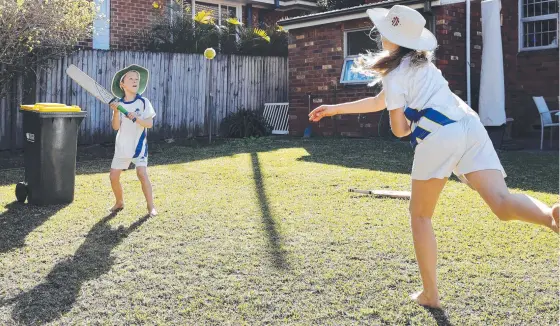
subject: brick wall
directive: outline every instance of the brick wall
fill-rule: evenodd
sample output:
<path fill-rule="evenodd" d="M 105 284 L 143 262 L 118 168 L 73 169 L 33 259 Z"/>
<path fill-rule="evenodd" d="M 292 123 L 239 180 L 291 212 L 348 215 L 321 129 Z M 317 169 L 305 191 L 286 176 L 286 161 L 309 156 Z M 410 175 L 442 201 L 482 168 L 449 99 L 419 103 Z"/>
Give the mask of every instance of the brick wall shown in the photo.
<path fill-rule="evenodd" d="M 290 121 L 293 134 L 301 135 L 307 124 L 307 91 L 319 95 L 317 102 L 330 103 L 334 101 L 334 81 L 338 89 L 337 102 L 356 100 L 373 94 L 373 90 L 364 86 L 342 86 L 338 83 L 343 62 L 343 30 L 363 26 L 371 26 L 367 20 L 361 20 L 291 31 L 292 37 L 289 51 L 290 67 L 289 79 L 290 89 Z M 506 96 L 506 115 L 515 119 L 513 131 L 517 136 L 530 134 L 534 130 L 533 125 L 540 123 L 538 112 L 532 100 L 532 96 L 544 96 L 551 109 L 557 109 L 559 88 L 559 49 L 523 52 L 518 52 L 518 6 L 504 6 L 502 11 L 503 17 L 502 36 L 503 40 Z M 457 3 L 433 8 L 436 24 L 435 32 L 438 39 L 439 47 L 436 52 L 436 64 L 448 81 L 451 90 L 464 100 L 467 98 L 466 79 L 466 3 Z M 471 1 L 471 97 L 473 109 L 478 110 L 482 46 L 481 1 Z M 377 134 L 377 115 L 367 116 L 368 123 L 358 123 L 356 116 L 342 117 L 335 131 L 332 119 L 315 126 L 317 133 L 327 135 L 334 133 L 346 135 L 358 135 Z M 317 106 L 321 103 L 313 103 L 312 108 Z"/>
<path fill-rule="evenodd" d="M 444 77 L 448 80 L 450 89 L 465 101 L 467 100 L 466 71 L 466 5 L 463 3 L 457 3 L 433 8 L 436 21 L 436 35 L 439 46 L 436 52 L 436 66 L 441 70 Z M 478 112 L 478 104 L 480 77 L 480 72 L 482 51 L 481 20 L 480 1 L 471 1 L 471 104 L 474 110 Z"/>
<path fill-rule="evenodd" d="M 152 6 L 153 0 L 111 0 L 111 24 L 110 39 L 111 49 L 118 50 L 143 50 L 144 46 L 143 40 L 139 37 L 139 33 L 147 29 L 150 25 L 151 20 L 155 12 Z"/>
<path fill-rule="evenodd" d="M 540 125 L 540 117 L 531 96 L 544 96 L 551 110 L 558 110 L 559 82 L 559 48 L 554 49 L 522 52 L 518 52 L 518 5 L 511 6 L 503 6 L 502 12 L 503 18 L 502 35 L 503 39 L 506 99 L 506 113 L 515 119 L 513 130 L 515 135 L 526 135 L 534 133 L 533 125 Z M 538 134 L 540 138 L 540 127 Z"/>
<path fill-rule="evenodd" d="M 140 51 L 144 50 L 145 44 L 140 36 L 140 34 L 148 29 L 156 14 L 165 14 L 161 8 L 159 11 L 153 8 L 154 0 L 111 0 L 110 46 L 112 50 L 133 50 Z M 253 26 L 259 26 L 259 18 L 268 25 L 273 25 L 282 18 L 287 17 L 293 17 L 307 14 L 301 10 L 280 11 L 252 8 L 252 20 Z M 92 40 L 88 39 L 78 43 L 80 47 L 87 48 L 92 48 Z M 243 22 L 247 24 L 247 10 L 245 6 L 242 7 Z"/>
<path fill-rule="evenodd" d="M 291 31 L 291 42 L 289 46 L 290 126 L 291 134 L 300 135 L 307 125 L 308 106 L 306 93 L 311 92 L 319 97 L 311 105 L 312 109 L 322 104 L 333 103 L 335 90 L 337 103 L 356 100 L 376 94 L 376 90 L 364 85 L 344 86 L 339 83 L 343 62 L 343 40 L 344 30 L 372 26 L 368 19 L 351 21 Z M 436 64 L 450 84 L 451 90 L 466 100 L 465 53 L 465 4 L 455 4 L 434 8 L 436 32 L 440 46 L 436 52 Z M 385 120 L 381 125 L 383 130 L 378 130 L 378 125 L 381 114 L 373 113 L 361 116 L 342 116 L 314 125 L 315 134 L 328 135 L 363 136 L 387 134 Z M 482 38 L 477 31 L 481 31 L 480 18 L 480 5 L 477 9 L 473 7 L 472 14 L 479 19 L 473 19 L 471 26 L 472 99 L 476 106 L 478 101 L 478 86 L 479 82 Z"/>
<path fill-rule="evenodd" d="M 559 85 L 559 53 L 558 49 L 522 52 L 518 52 L 518 5 L 512 6 L 503 6 L 502 13 L 503 19 L 502 36 L 504 59 L 506 115 L 515 119 L 513 133 L 517 136 L 527 136 L 534 132 L 533 125 L 540 125 L 540 118 L 531 96 L 544 96 L 551 109 L 556 109 L 558 105 Z M 436 30 L 438 41 L 440 46 L 437 52 L 437 65 L 448 80 L 452 90 L 462 98 L 466 100 L 466 57 L 465 37 L 466 29 L 465 2 L 433 8 L 436 15 Z M 471 1 L 471 73 L 472 103 L 473 109 L 478 110 L 482 45 L 481 5 L 480 1 Z"/>
<path fill-rule="evenodd" d="M 289 47 L 290 131 L 292 135 L 302 135 L 304 130 L 308 125 L 308 100 L 307 93 L 311 91 L 313 98 L 311 110 L 322 104 L 330 104 L 356 100 L 375 95 L 376 89 L 362 85 L 345 86 L 339 83 L 344 58 L 343 43 L 343 30 L 373 26 L 368 19 L 360 20 L 320 26 L 319 28 L 312 27 L 304 29 L 298 29 L 291 32 L 291 39 Z M 378 136 L 378 132 L 387 134 L 386 123 L 382 125 L 382 130 L 378 130 L 378 125 L 381 116 L 380 112 L 362 115 L 347 115 L 324 119 L 319 123 L 313 124 L 313 134 L 323 136 L 338 135 L 356 137 Z"/>
<path fill-rule="evenodd" d="M 78 42 L 77 48 L 87 49 L 92 49 L 93 47 L 93 42 L 92 38 L 88 38 L 88 39 Z"/>
<path fill-rule="evenodd" d="M 111 0 L 110 25 L 110 46 L 111 50 L 133 50 L 140 51 L 144 50 L 145 44 L 139 34 L 146 30 L 150 25 L 152 20 L 157 12 L 152 6 L 155 1 L 149 0 Z M 78 43 L 79 47 L 90 49 L 93 47 L 92 39 L 90 38 Z"/>

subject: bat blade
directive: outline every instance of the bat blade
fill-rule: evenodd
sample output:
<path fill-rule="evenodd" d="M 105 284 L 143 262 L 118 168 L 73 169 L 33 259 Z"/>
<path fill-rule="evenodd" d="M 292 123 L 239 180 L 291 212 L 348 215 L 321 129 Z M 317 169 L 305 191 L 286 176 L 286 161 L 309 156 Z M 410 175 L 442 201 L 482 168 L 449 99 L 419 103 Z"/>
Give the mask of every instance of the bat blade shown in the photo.
<path fill-rule="evenodd" d="M 109 104 L 114 97 L 108 90 L 103 87 L 92 78 L 84 72 L 74 65 L 70 65 L 66 70 L 67 75 L 83 88 L 89 93 L 95 97 L 100 101 L 104 103 Z"/>
<path fill-rule="evenodd" d="M 108 104 L 117 99 L 106 89 L 98 83 L 92 78 L 84 72 L 74 65 L 70 65 L 66 70 L 66 72 L 70 78 L 74 80 L 75 82 L 100 101 L 104 103 Z M 119 103 L 118 110 L 126 116 L 128 113 L 126 109 L 124 109 Z M 136 118 L 130 119 L 134 122 L 136 122 Z"/>

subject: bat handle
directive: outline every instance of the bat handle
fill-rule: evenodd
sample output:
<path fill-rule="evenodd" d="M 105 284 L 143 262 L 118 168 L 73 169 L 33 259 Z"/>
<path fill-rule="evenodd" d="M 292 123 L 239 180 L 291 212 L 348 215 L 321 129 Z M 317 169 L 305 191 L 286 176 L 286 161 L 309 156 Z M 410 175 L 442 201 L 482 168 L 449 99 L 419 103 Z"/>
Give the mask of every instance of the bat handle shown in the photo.
<path fill-rule="evenodd" d="M 128 111 L 125 109 L 120 105 L 118 105 L 118 110 L 126 116 L 128 116 Z M 136 122 L 137 118 L 133 118 L 132 121 L 132 122 Z"/>
<path fill-rule="evenodd" d="M 128 113 L 130 113 L 126 110 L 120 105 L 118 107 L 119 111 L 123 113 L 124 115 L 128 117 Z M 135 117 L 131 119 L 132 122 L 136 122 L 137 118 Z"/>
<path fill-rule="evenodd" d="M 128 115 L 128 111 L 125 109 L 120 105 L 118 105 L 118 110 L 125 115 Z"/>

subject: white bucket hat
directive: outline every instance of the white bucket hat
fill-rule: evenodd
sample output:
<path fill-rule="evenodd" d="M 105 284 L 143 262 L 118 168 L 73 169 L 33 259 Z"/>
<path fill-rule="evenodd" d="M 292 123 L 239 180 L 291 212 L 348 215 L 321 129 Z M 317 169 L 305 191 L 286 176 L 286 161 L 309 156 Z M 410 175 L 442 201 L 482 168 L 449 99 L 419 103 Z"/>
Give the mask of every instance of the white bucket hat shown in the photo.
<path fill-rule="evenodd" d="M 394 5 L 390 10 L 382 8 L 367 9 L 367 14 L 381 35 L 390 41 L 400 46 L 416 50 L 424 50 L 429 51 L 434 50 L 437 46 L 437 42 L 436 38 L 428 29 L 424 28 L 426 21 L 420 13 L 413 9 L 406 6 L 398 5 Z"/>

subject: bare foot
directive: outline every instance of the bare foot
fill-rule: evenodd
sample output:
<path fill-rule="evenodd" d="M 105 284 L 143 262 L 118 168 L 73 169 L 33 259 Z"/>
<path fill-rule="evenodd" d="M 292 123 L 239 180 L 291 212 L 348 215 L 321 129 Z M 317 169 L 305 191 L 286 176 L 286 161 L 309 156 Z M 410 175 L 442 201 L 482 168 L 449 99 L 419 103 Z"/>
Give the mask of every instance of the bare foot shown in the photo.
<path fill-rule="evenodd" d="M 152 217 L 154 217 L 158 215 L 158 213 L 156 209 L 154 208 L 148 208 L 149 215 Z"/>
<path fill-rule="evenodd" d="M 420 305 L 426 307 L 441 309 L 441 304 L 439 298 L 431 298 L 425 294 L 423 293 L 425 292 L 421 291 L 411 295 L 410 298 L 415 301 Z"/>
<path fill-rule="evenodd" d="M 553 230 L 557 233 L 559 232 L 560 222 L 559 223 L 560 209 L 560 204 L 554 204 L 552 208 L 552 216 L 554 224 L 552 227 Z"/>
<path fill-rule="evenodd" d="M 124 209 L 124 203 L 116 203 L 113 207 L 108 210 L 112 213 L 116 213 Z"/>

